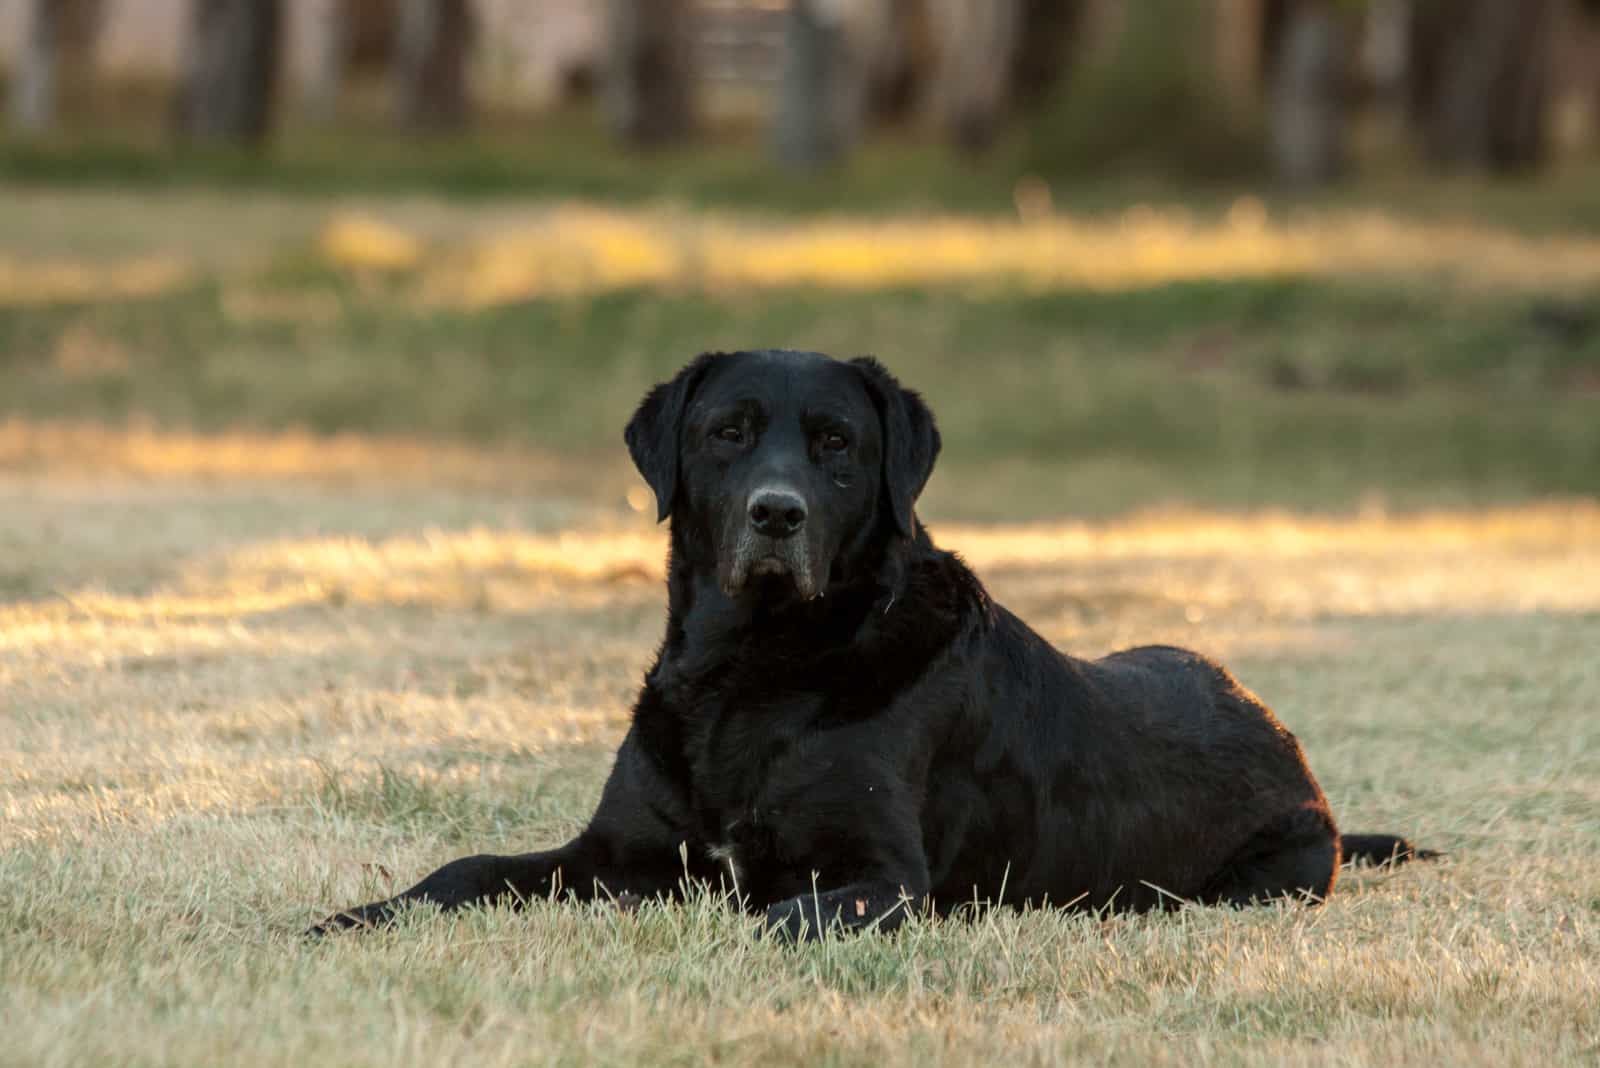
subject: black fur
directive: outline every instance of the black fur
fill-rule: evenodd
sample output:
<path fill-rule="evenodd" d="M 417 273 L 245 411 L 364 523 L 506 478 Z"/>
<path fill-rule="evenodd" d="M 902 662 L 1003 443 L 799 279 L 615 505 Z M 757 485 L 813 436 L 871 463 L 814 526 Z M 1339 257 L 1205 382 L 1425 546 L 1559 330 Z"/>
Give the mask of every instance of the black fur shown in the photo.
<path fill-rule="evenodd" d="M 729 886 L 779 934 L 813 938 L 829 926 L 891 928 L 924 903 L 943 911 L 976 901 L 1142 909 L 1188 902 L 1240 904 L 1286 897 L 1318 902 L 1331 891 L 1342 858 L 1388 864 L 1415 855 L 1405 839 L 1379 835 L 1342 837 L 1293 735 L 1224 668 L 1186 649 L 1145 646 L 1089 662 L 1062 655 L 998 604 L 956 555 L 936 549 L 912 511 L 941 446 L 929 409 L 874 360 L 836 361 L 817 354 L 764 351 L 703 356 L 647 396 L 625 431 L 629 450 L 671 524 L 667 631 L 591 823 L 576 839 L 551 852 L 458 859 L 395 898 L 334 915 L 316 930 L 386 922 L 402 901 L 457 905 L 562 894 L 575 898 L 680 894 L 688 879 Z"/>

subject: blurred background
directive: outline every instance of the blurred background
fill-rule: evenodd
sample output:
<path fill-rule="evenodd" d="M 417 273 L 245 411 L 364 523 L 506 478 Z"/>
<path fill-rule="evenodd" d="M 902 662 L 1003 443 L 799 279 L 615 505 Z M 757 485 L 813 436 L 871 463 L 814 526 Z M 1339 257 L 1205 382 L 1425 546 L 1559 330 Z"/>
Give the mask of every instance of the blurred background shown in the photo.
<path fill-rule="evenodd" d="M 0 0 L 0 465 L 14 469 L 150 471 L 537 486 L 625 512 L 649 504 L 620 447 L 620 428 L 641 392 L 700 350 L 778 345 L 877 355 L 931 399 L 946 431 L 947 455 L 926 502 L 932 513 L 974 519 L 1093 515 L 1160 506 L 1334 510 L 1502 504 L 1600 491 L 1600 3 L 1559 0 Z"/>

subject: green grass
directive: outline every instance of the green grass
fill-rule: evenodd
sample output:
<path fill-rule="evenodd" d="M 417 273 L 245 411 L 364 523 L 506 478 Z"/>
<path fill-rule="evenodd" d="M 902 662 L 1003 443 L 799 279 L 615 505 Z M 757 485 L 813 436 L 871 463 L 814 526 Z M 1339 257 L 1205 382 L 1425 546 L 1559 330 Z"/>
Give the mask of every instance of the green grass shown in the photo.
<path fill-rule="evenodd" d="M 511 122 L 501 118 L 459 136 L 420 141 L 369 125 L 350 125 L 330 130 L 294 126 L 260 150 L 176 146 L 155 131 L 92 128 L 41 140 L 0 140 L 0 182 L 58 187 L 255 189 L 309 196 L 362 192 L 387 194 L 424 192 L 462 199 L 557 196 L 628 202 L 660 200 L 809 213 L 848 210 L 915 210 L 1010 211 L 1012 183 L 1020 172 L 1015 145 L 981 169 L 963 163 L 936 146 L 896 140 L 870 146 L 847 169 L 824 175 L 787 171 L 767 158 L 758 134 L 721 133 L 681 149 L 661 149 L 638 155 L 619 150 L 599 125 L 585 116 L 556 114 Z M 1096 196 L 1112 203 L 1109 184 Z"/>
<path fill-rule="evenodd" d="M 207 283 L 164 298 L 82 306 L 0 308 L 0 348 L 7 382 L 0 413 L 34 419 L 131 421 L 198 430 L 310 428 L 319 433 L 415 434 L 483 443 L 515 442 L 593 465 L 621 464 L 620 428 L 640 394 L 701 349 L 774 345 L 878 355 L 933 402 L 945 435 L 948 492 L 933 503 L 958 515 L 1102 513 L 1149 502 L 1344 508 L 1375 491 L 1400 504 L 1469 503 L 1600 492 L 1600 422 L 1594 375 L 1600 367 L 1600 325 L 1572 300 L 1458 294 L 1443 286 L 1377 286 L 1317 279 L 1190 283 L 1122 293 L 981 294 L 935 289 L 854 294 L 804 289 L 713 296 L 635 291 L 522 303 L 483 311 L 415 312 L 394 292 L 290 260 L 248 283 L 256 295 L 321 295 L 338 311 L 330 318 L 241 319 L 228 314 L 222 285 Z M 99 343 L 121 354 L 115 366 L 73 371 L 62 349 Z M 1551 305 L 1579 315 L 1574 332 L 1545 324 Z"/>
<path fill-rule="evenodd" d="M 278 194 L 320 200 L 355 194 L 436 196 L 464 201 L 559 197 L 627 203 L 656 202 L 795 215 L 964 213 L 1014 215 L 1017 180 L 1041 174 L 1049 183 L 1057 209 L 1087 215 L 1115 215 L 1136 204 L 1181 202 L 1203 217 L 1222 213 L 1242 195 L 1260 198 L 1276 211 L 1354 207 L 1418 218 L 1491 223 L 1544 234 L 1600 233 L 1600 161 L 1582 154 L 1563 160 L 1537 179 L 1501 180 L 1430 174 L 1402 154 L 1378 154 L 1349 182 L 1311 193 L 1276 188 L 1253 167 L 1221 162 L 1211 168 L 1232 175 L 1206 180 L 1136 159 L 1128 164 L 1049 162 L 1055 143 L 1015 129 L 982 161 L 965 160 L 923 136 L 888 135 L 867 142 L 841 167 L 820 173 L 793 171 L 772 161 L 760 130 L 715 127 L 689 146 L 639 154 L 622 151 L 589 114 L 490 115 L 467 133 L 429 140 L 400 135 L 370 119 L 324 128 L 292 123 L 259 150 L 175 145 L 161 125 L 142 112 L 127 119 L 84 123 L 49 138 L 0 137 L 0 182 L 16 187 L 167 191 L 221 190 Z"/>

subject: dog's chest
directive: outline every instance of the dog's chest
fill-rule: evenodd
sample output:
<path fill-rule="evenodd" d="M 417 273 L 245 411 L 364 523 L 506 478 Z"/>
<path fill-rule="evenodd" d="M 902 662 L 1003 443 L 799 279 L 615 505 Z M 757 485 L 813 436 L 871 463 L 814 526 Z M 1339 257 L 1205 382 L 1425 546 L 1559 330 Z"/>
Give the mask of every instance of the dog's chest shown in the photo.
<path fill-rule="evenodd" d="M 759 888 L 752 883 L 752 874 L 769 870 L 776 853 L 776 828 L 762 813 L 758 798 L 752 798 L 738 804 L 719 806 L 711 805 L 697 806 L 707 856 L 725 874 L 730 877 L 735 887 L 743 893 L 759 892 Z"/>
<path fill-rule="evenodd" d="M 803 726 L 820 704 L 820 699 L 793 695 L 781 699 L 731 701 L 715 710 L 701 708 L 696 729 L 685 738 L 691 803 L 708 856 L 731 876 L 742 891 L 758 891 L 752 880 L 756 872 L 769 870 L 782 854 L 782 804 L 794 801 L 783 784 L 792 782 L 801 758 Z"/>

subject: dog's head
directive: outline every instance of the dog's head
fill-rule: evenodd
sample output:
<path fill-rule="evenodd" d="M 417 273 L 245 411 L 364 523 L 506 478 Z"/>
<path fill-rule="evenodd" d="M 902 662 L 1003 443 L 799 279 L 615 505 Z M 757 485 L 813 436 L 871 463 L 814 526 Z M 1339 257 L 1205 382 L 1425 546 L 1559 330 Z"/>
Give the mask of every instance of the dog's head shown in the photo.
<path fill-rule="evenodd" d="M 656 496 L 660 519 L 673 518 L 675 533 L 714 564 L 718 584 L 727 595 L 815 598 L 834 581 L 856 578 L 893 539 L 915 536 L 914 503 L 930 475 L 941 442 L 931 414 L 916 393 L 905 389 L 873 358 L 839 361 L 817 353 L 766 350 L 703 355 L 647 395 L 624 432 L 633 460 Z"/>

